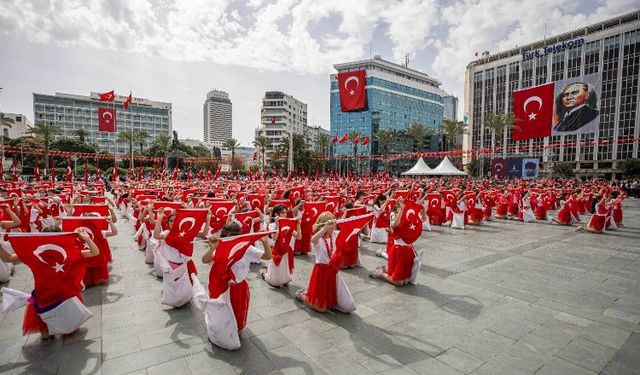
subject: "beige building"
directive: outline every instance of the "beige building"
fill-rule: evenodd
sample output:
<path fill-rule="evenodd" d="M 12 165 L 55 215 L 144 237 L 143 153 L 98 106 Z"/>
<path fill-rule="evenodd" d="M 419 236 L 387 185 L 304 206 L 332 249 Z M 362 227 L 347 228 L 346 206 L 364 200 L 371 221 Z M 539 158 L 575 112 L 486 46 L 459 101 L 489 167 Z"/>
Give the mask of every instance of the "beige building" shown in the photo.
<path fill-rule="evenodd" d="M 14 120 L 14 123 L 9 127 L 3 127 L 2 131 L 2 135 L 9 138 L 14 139 L 27 135 L 29 131 L 32 127 L 32 123 L 26 116 L 22 114 L 10 113 L 4 113 L 5 117 L 7 117 Z"/>

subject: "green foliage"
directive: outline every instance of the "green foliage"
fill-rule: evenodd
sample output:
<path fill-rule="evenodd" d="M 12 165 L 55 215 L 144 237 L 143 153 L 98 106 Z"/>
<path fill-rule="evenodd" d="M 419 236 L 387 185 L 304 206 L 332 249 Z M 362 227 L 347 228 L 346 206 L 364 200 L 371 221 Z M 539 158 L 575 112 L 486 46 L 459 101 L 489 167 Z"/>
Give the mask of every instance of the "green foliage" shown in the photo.
<path fill-rule="evenodd" d="M 467 125 L 460 121 L 444 120 L 442 125 L 441 132 L 445 139 L 443 143 L 443 147 L 444 151 L 455 150 L 455 141 L 458 136 L 462 135 L 467 132 Z"/>
<path fill-rule="evenodd" d="M 555 162 L 552 167 L 552 171 L 555 176 L 562 177 L 570 177 L 574 176 L 574 172 L 572 164 L 563 162 Z"/>
<path fill-rule="evenodd" d="M 480 177 L 481 170 L 484 176 L 490 171 L 490 158 L 479 158 L 477 159 L 472 159 L 467 166 L 469 175 L 473 177 Z"/>
<path fill-rule="evenodd" d="M 97 147 L 95 144 L 91 144 L 85 143 L 75 139 L 59 139 L 51 144 L 51 149 L 56 150 L 73 152 L 84 153 L 97 153 Z"/>
<path fill-rule="evenodd" d="M 632 178 L 636 178 L 640 177 L 640 159 L 624 159 L 618 163 L 618 168 L 622 173 L 624 177 Z"/>

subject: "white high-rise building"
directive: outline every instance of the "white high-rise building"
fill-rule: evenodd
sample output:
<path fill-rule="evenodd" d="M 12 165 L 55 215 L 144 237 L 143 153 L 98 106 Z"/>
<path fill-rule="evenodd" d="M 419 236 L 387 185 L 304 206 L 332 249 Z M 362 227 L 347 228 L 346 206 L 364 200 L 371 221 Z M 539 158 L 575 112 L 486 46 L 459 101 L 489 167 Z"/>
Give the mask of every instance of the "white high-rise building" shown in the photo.
<path fill-rule="evenodd" d="M 216 147 L 221 148 L 223 142 L 232 137 L 232 105 L 228 93 L 216 90 L 211 90 L 207 95 L 203 108 L 204 120 L 203 137 L 206 144 Z"/>
<path fill-rule="evenodd" d="M 3 126 L 2 131 L 2 135 L 9 138 L 14 139 L 19 138 L 28 134 L 32 127 L 32 123 L 26 116 L 22 114 L 12 113 L 4 113 L 5 117 L 11 118 L 14 122 L 9 126 Z"/>
<path fill-rule="evenodd" d="M 265 136 L 270 140 L 266 150 L 267 156 L 283 145 L 288 134 L 304 134 L 307 124 L 307 105 L 292 96 L 282 92 L 276 91 L 270 91 L 265 93 L 263 100 L 261 111 L 261 127 L 255 131 L 256 136 Z"/>

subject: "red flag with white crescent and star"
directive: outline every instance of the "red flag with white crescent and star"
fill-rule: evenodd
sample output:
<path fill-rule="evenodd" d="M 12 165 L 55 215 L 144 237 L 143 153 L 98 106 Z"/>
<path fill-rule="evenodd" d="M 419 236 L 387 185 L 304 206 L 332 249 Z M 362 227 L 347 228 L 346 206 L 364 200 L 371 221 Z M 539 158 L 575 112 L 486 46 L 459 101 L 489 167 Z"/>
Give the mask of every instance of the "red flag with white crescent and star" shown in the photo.
<path fill-rule="evenodd" d="M 206 219 L 208 210 L 204 209 L 177 209 L 175 219 L 173 225 L 165 239 L 165 243 L 179 251 L 182 255 L 191 256 L 193 252 L 193 244 L 192 242 L 201 230 Z"/>
<path fill-rule="evenodd" d="M 74 204 L 72 214 L 74 216 L 81 216 L 85 214 L 98 215 L 96 216 L 105 217 L 110 214 L 109 210 L 108 205 L 104 204 Z"/>
<path fill-rule="evenodd" d="M 354 216 L 344 219 L 338 220 L 336 223 L 339 230 L 336 240 L 336 249 L 358 249 L 359 234 L 363 227 L 369 223 L 374 217 L 373 213 L 366 214 L 366 213 L 360 216 Z M 333 257 L 329 264 L 333 263 Z"/>
<path fill-rule="evenodd" d="M 397 228 L 395 228 L 393 232 L 397 232 L 400 239 L 402 239 L 405 243 L 410 244 L 414 243 L 420 236 L 422 232 L 422 226 L 423 222 L 420 216 L 422 205 L 418 203 L 410 201 L 405 201 L 405 207 L 402 213 L 401 221 Z"/>
<path fill-rule="evenodd" d="M 212 213 L 210 224 L 212 230 L 216 231 L 222 228 L 226 224 L 229 213 L 235 206 L 236 203 L 233 201 L 225 201 L 211 200 L 210 203 L 209 209 Z"/>
<path fill-rule="evenodd" d="M 123 103 L 123 108 L 126 110 L 132 102 L 132 93 L 130 90 L 130 93 L 128 97 Z"/>
<path fill-rule="evenodd" d="M 348 136 L 349 135 L 345 134 L 340 138 L 339 142 L 340 144 L 344 143 L 348 141 Z"/>
<path fill-rule="evenodd" d="M 341 110 L 343 112 L 361 110 L 365 108 L 366 90 L 365 91 L 366 79 L 366 70 L 360 70 L 358 71 L 339 73 L 337 77 Z"/>
<path fill-rule="evenodd" d="M 104 132 L 116 132 L 116 112 L 115 108 L 98 108 L 98 119 L 99 131 Z"/>
<path fill-rule="evenodd" d="M 228 289 L 230 280 L 235 280 L 235 276 L 232 271 L 231 267 L 244 256 L 248 248 L 261 238 L 269 235 L 275 232 L 259 232 L 230 237 L 220 238 L 216 249 L 214 253 L 214 258 L 212 267 L 209 274 L 209 284 L 208 286 L 210 298 L 217 298 Z"/>
<path fill-rule="evenodd" d="M 99 94 L 100 101 L 107 102 L 113 102 L 115 98 L 115 94 L 114 90 L 111 90 L 111 91 Z"/>
<path fill-rule="evenodd" d="M 36 158 L 35 162 L 34 177 L 35 181 L 39 182 L 41 179 L 40 173 L 39 162 L 37 158 Z M 0 170 L 1 172 L 1 168 Z"/>
<path fill-rule="evenodd" d="M 332 140 L 332 143 L 335 145 L 338 141 L 338 135 L 335 135 Z"/>
<path fill-rule="evenodd" d="M 8 233 L 7 238 L 19 259 L 31 269 L 34 279 L 35 298 L 38 305 L 43 308 L 79 295 L 82 288 L 81 282 L 85 273 L 85 262 L 81 252 L 85 244 L 80 241 L 76 233 Z"/>
<path fill-rule="evenodd" d="M 362 145 L 364 146 L 369 144 L 369 138 L 367 135 L 363 140 L 361 144 Z"/>
<path fill-rule="evenodd" d="M 304 206 L 303 213 L 301 220 L 301 224 L 304 226 L 310 226 L 314 225 L 319 215 L 325 211 L 326 202 L 305 202 Z"/>
<path fill-rule="evenodd" d="M 554 101 L 554 82 L 512 92 L 514 105 L 513 110 L 516 121 L 513 133 L 513 140 L 526 140 L 534 138 L 546 137 L 551 135 L 552 120 Z"/>
<path fill-rule="evenodd" d="M 297 230 L 298 219 L 292 218 L 278 218 L 278 226 L 279 232 L 275 243 L 272 249 L 272 258 L 276 266 L 279 266 L 282 259 L 285 254 L 289 254 L 288 259 L 288 266 L 291 273 L 294 267 L 294 258 L 293 249 L 291 246 L 292 233 Z"/>

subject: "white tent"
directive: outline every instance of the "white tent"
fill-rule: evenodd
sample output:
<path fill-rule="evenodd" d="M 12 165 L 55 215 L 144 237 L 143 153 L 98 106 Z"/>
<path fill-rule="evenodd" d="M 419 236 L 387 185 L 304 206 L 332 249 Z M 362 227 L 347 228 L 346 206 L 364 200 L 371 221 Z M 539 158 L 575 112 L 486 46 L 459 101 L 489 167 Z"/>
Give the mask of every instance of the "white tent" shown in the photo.
<path fill-rule="evenodd" d="M 401 175 L 406 176 L 427 175 L 428 175 L 431 170 L 432 172 L 432 170 L 424 161 L 422 157 L 421 157 L 414 166 L 410 169 L 402 173 Z"/>
<path fill-rule="evenodd" d="M 437 167 L 433 169 L 426 173 L 428 175 L 451 176 L 466 176 L 467 174 L 466 172 L 458 170 L 451 162 L 446 156 Z"/>

